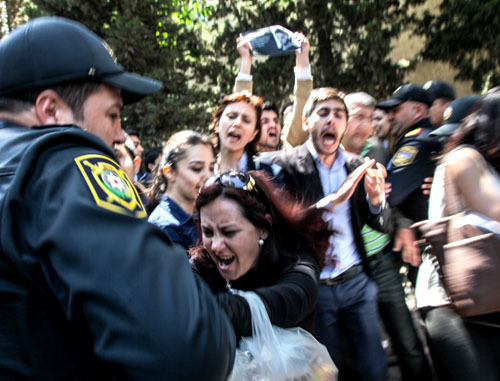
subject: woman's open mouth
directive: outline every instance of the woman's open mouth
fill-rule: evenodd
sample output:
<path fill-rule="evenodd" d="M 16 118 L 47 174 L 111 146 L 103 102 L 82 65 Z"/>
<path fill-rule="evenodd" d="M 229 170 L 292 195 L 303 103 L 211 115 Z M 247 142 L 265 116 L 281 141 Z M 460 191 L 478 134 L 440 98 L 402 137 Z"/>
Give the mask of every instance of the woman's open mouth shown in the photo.
<path fill-rule="evenodd" d="M 235 256 L 217 256 L 217 263 L 218 267 L 222 270 L 227 270 L 234 261 L 235 260 Z"/>
<path fill-rule="evenodd" d="M 228 133 L 227 136 L 230 142 L 236 142 L 240 140 L 241 139 L 241 135 L 235 131 L 232 131 Z"/>

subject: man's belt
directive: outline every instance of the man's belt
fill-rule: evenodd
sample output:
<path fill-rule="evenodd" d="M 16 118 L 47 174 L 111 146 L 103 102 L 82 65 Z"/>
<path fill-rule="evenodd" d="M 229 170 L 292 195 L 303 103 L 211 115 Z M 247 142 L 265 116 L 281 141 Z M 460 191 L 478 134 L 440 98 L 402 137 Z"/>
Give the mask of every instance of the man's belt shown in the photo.
<path fill-rule="evenodd" d="M 363 268 L 362 264 L 356 264 L 351 267 L 341 274 L 333 278 L 321 279 L 320 279 L 319 283 L 321 284 L 332 285 L 337 285 L 342 283 L 346 281 L 363 272 Z"/>

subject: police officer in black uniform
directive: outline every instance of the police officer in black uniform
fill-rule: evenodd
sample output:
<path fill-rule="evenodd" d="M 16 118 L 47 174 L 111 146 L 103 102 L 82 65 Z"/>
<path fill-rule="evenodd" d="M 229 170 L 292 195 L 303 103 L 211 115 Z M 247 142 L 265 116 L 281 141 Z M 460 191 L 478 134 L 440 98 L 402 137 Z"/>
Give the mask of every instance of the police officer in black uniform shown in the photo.
<path fill-rule="evenodd" d="M 429 118 L 432 124 L 436 127 L 440 126 L 444 123 L 443 116 L 444 112 L 450 104 L 456 98 L 455 94 L 455 90 L 452 85 L 446 82 L 438 80 L 432 80 L 425 83 L 423 87 L 426 91 L 429 97 L 431 104 L 429 111 Z"/>
<path fill-rule="evenodd" d="M 125 72 L 116 62 L 107 44 L 81 25 L 64 18 L 38 18 L 17 29 L 0 43 L 0 380 L 99 380 L 103 379 L 166 380 L 222 380 L 228 376 L 234 359 L 235 341 L 233 329 L 208 288 L 193 275 L 183 249 L 173 245 L 163 232 L 146 221 L 144 208 L 130 180 L 118 164 L 110 145 L 123 140 L 119 117 L 121 106 L 139 99 L 160 89 L 160 82 Z"/>
<path fill-rule="evenodd" d="M 395 251 L 403 250 L 403 260 L 416 267 L 420 262 L 420 254 L 418 248 L 413 243 L 416 238 L 413 232 L 409 227 L 414 222 L 427 219 L 428 209 L 428 197 L 422 193 L 421 187 L 426 177 L 432 177 L 435 169 L 435 156 L 442 150 L 438 138 L 429 135 L 435 129 L 428 119 L 429 109 L 431 103 L 427 93 L 420 85 L 409 83 L 397 89 L 389 100 L 380 103 L 376 106 L 389 111 L 388 119 L 391 125 L 391 133 L 397 138 L 392 158 L 387 168 L 388 174 L 386 181 L 390 183 L 392 187 L 388 200 L 391 206 L 398 209 L 401 218 L 395 218 L 398 222 L 398 229 L 395 240 Z M 412 269 L 409 277 L 413 282 L 416 277 L 416 269 Z"/>
<path fill-rule="evenodd" d="M 451 102 L 449 106 L 443 111 L 443 124 L 438 128 L 431 132 L 430 136 L 436 136 L 444 147 L 452 134 L 460 125 L 465 118 L 471 113 L 475 104 L 481 97 L 477 95 L 472 95 L 459 98 Z"/>

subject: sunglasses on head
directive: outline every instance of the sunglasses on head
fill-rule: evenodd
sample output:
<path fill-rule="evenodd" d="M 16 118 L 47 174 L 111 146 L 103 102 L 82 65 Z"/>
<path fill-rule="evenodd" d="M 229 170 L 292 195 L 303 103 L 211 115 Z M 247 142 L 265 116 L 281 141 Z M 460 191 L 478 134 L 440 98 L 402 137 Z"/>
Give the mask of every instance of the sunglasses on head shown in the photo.
<path fill-rule="evenodd" d="M 229 187 L 237 189 L 241 189 L 250 192 L 254 190 L 254 188 L 257 193 L 257 189 L 255 187 L 255 180 L 251 175 L 243 171 L 234 170 L 211 177 L 207 180 L 203 186 L 207 187 L 218 183 L 224 187 Z"/>
<path fill-rule="evenodd" d="M 236 189 L 240 189 L 248 192 L 256 199 L 263 204 L 267 211 L 272 214 L 272 209 L 269 201 L 263 191 L 260 192 L 254 178 L 248 172 L 237 170 L 232 170 L 209 178 L 205 183 L 203 187 L 207 187 L 219 183 L 221 186 Z"/>

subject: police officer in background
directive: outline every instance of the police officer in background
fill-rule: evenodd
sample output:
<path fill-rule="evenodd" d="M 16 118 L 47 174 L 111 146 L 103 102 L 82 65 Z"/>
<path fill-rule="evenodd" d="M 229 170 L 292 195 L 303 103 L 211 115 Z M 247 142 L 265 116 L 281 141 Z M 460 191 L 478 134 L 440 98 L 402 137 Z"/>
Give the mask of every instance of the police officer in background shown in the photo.
<path fill-rule="evenodd" d="M 173 245 L 164 233 L 146 221 L 146 213 L 129 178 L 117 163 L 111 147 L 124 139 L 120 123 L 120 111 L 122 107 L 160 89 L 160 82 L 126 72 L 116 61 L 107 45 L 82 25 L 65 19 L 49 17 L 36 19 L 17 29 L 0 42 L 0 365 L 0 379 L 77 380 L 127 379 L 142 380 L 222 380 L 228 376 L 234 359 L 235 339 L 231 324 L 206 286 L 194 277 L 183 250 Z"/>
<path fill-rule="evenodd" d="M 443 113 L 454 99 L 455 101 L 455 91 L 453 87 L 448 83 L 443 81 L 436 80 L 432 80 L 425 83 L 423 87 L 426 91 L 429 97 L 431 104 L 429 111 L 429 118 L 431 122 L 435 127 L 440 127 L 443 123 Z"/>
<path fill-rule="evenodd" d="M 434 156 L 440 152 L 441 146 L 438 139 L 429 135 L 435 129 L 428 119 L 431 103 L 427 93 L 421 86 L 410 82 L 398 88 L 390 99 L 379 103 L 376 107 L 388 110 L 391 132 L 396 138 L 393 155 L 387 168 L 388 172 L 387 181 L 392 187 L 388 200 L 391 206 L 397 208 L 401 216 L 397 218 L 398 228 L 395 239 L 394 251 L 402 251 L 403 260 L 411 265 L 409 277 L 415 285 L 416 273 L 416 267 L 421 263 L 419 248 L 414 245 L 416 237 L 410 227 L 413 222 L 427 219 L 428 203 L 428 197 L 422 193 L 421 187 L 426 177 L 432 177 L 435 169 Z"/>
<path fill-rule="evenodd" d="M 449 138 L 452 134 L 460 125 L 463 120 L 467 116 L 472 112 L 474 104 L 480 99 L 481 96 L 473 95 L 471 96 L 466 96 L 452 101 L 443 114 L 443 124 L 438 128 L 431 132 L 430 136 L 436 136 L 440 141 L 443 147 L 445 146 Z"/>

